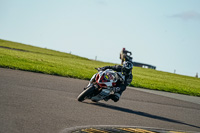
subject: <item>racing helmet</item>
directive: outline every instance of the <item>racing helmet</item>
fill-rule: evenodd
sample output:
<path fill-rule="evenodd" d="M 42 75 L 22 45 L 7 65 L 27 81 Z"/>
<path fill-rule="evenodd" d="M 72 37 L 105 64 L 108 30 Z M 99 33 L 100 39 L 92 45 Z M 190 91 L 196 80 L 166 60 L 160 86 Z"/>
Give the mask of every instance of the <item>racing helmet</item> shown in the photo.
<path fill-rule="evenodd" d="M 125 74 L 129 74 L 131 71 L 133 67 L 133 66 L 132 62 L 128 61 L 124 61 L 122 68 L 123 73 Z"/>

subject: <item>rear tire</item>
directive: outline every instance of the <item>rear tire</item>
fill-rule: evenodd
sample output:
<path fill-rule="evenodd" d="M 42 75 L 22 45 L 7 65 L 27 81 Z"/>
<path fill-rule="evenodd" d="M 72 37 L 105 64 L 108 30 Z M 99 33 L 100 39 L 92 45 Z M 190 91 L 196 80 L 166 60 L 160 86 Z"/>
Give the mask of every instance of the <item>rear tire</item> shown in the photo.
<path fill-rule="evenodd" d="M 95 87 L 93 86 L 91 86 L 89 87 L 82 92 L 77 98 L 78 101 L 81 102 L 85 100 L 87 96 L 89 96 L 94 93 Z"/>

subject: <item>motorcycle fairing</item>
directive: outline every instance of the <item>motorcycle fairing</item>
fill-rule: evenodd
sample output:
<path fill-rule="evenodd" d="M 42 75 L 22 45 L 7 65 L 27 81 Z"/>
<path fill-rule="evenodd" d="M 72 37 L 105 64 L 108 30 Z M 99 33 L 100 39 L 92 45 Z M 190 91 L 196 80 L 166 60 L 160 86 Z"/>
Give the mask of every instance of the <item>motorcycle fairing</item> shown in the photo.
<path fill-rule="evenodd" d="M 102 91 L 97 95 L 91 98 L 91 100 L 96 101 L 96 102 L 102 100 L 106 97 L 109 96 L 109 95 L 111 91 L 111 90 L 106 89 L 102 89 Z"/>
<path fill-rule="evenodd" d="M 106 69 L 105 71 L 101 71 L 97 74 L 96 79 L 96 81 L 101 88 L 105 88 L 109 87 L 116 86 L 117 79 L 118 79 L 117 75 L 114 71 L 110 69 Z M 109 73 L 109 77 L 108 75 Z"/>

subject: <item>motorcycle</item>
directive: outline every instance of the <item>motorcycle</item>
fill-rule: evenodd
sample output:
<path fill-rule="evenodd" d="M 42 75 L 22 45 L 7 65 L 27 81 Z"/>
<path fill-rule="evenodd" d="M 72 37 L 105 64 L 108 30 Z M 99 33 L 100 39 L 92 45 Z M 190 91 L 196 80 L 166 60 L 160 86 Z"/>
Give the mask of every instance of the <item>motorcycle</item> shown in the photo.
<path fill-rule="evenodd" d="M 106 69 L 105 71 L 100 70 L 96 68 L 98 71 L 98 73 L 94 74 L 90 81 L 88 86 L 85 89 L 77 98 L 77 100 L 81 102 L 85 100 L 85 99 L 89 99 L 93 101 L 93 102 L 97 102 L 101 100 L 103 100 L 108 101 L 106 100 L 109 95 L 114 93 L 114 92 L 118 91 L 119 87 L 117 87 L 117 82 L 122 82 L 126 79 L 125 78 L 120 72 L 116 72 L 110 69 Z"/>

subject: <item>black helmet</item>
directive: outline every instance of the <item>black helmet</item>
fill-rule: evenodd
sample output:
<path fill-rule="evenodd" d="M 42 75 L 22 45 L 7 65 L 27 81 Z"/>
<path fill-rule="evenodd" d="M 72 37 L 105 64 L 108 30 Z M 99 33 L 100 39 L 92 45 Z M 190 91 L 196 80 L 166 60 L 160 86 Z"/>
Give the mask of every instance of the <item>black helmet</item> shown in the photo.
<path fill-rule="evenodd" d="M 124 61 L 122 68 L 123 73 L 125 74 L 129 74 L 131 71 L 133 67 L 133 66 L 132 62 L 128 61 Z"/>

